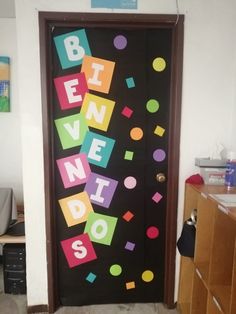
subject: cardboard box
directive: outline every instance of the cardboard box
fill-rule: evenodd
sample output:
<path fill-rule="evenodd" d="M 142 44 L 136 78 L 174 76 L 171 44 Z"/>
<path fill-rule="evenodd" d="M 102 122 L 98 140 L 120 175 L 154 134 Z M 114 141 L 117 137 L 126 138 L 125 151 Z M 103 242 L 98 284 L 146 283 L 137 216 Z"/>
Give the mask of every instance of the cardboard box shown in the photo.
<path fill-rule="evenodd" d="M 223 167 L 219 168 L 211 168 L 200 167 L 200 173 L 204 180 L 205 185 L 206 184 L 213 185 L 224 185 L 225 183 L 225 176 L 226 168 Z"/>

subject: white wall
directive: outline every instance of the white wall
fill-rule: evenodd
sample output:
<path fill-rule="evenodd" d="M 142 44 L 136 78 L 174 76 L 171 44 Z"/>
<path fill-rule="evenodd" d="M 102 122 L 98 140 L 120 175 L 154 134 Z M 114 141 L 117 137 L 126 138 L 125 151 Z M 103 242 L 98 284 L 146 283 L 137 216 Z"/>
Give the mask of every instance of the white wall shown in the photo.
<path fill-rule="evenodd" d="M 180 5 L 180 13 L 185 14 L 185 35 L 182 114 L 180 167 L 179 208 L 179 232 L 182 221 L 184 182 L 187 177 L 195 172 L 194 161 L 195 156 L 207 156 L 211 154 L 215 144 L 219 141 L 227 147 L 232 146 L 233 134 L 233 126 L 232 115 L 235 111 L 235 69 L 236 57 L 234 44 L 236 21 L 236 4 L 234 0 L 228 0 L 226 5 L 220 0 L 181 0 Z M 120 10 L 90 10 L 90 0 L 49 0 L 22 0 L 16 2 L 16 15 L 19 67 L 19 98 L 21 109 L 22 123 L 24 197 L 26 212 L 27 258 L 28 304 L 31 305 L 47 303 L 46 250 L 45 234 L 43 162 L 42 129 L 39 51 L 38 11 L 113 12 L 124 12 Z M 139 9 L 135 11 L 131 10 L 125 13 L 176 13 L 175 0 L 138 0 Z M 177 271 L 178 269 L 179 261 L 177 257 Z"/>
<path fill-rule="evenodd" d="M 0 162 L 0 187 L 12 187 L 17 201 L 21 205 L 23 201 L 23 197 L 21 157 L 20 116 L 18 98 L 17 69 L 17 55 L 16 32 L 15 18 L 0 18 L 0 56 L 10 56 L 10 103 L 11 108 L 9 113 L 4 112 L 0 112 L 0 145 L 1 149 Z"/>

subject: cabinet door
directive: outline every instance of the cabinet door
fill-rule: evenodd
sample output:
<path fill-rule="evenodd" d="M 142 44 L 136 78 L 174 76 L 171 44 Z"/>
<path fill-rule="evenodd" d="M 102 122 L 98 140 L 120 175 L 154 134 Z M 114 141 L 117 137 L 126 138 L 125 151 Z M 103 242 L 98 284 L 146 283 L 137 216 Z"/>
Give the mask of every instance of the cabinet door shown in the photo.
<path fill-rule="evenodd" d="M 182 314 L 189 314 L 190 312 L 191 301 L 192 295 L 192 291 L 194 272 L 195 269 L 192 258 L 181 256 L 180 267 L 179 293 L 178 298 L 178 308 Z M 190 184 L 186 184 L 185 191 L 184 215 L 183 220 L 185 221 L 190 217 L 192 210 L 197 208 L 198 198 L 200 193 L 194 189 Z"/>
<path fill-rule="evenodd" d="M 181 314 L 189 314 L 190 310 L 192 294 L 193 283 L 194 271 L 195 268 L 193 262 L 191 258 L 182 256 L 181 258 L 180 279 L 179 286 L 178 307 L 180 311 Z"/>
<path fill-rule="evenodd" d="M 192 301 L 190 313 L 193 314 L 202 314 L 206 313 L 207 309 L 207 302 L 208 292 L 201 278 L 200 274 L 196 271 L 194 274 L 193 284 Z"/>
<path fill-rule="evenodd" d="M 212 244 L 213 232 L 215 217 L 216 207 L 215 203 L 208 199 L 206 197 L 204 194 L 200 194 L 198 201 L 197 210 L 197 221 L 196 234 L 195 251 L 194 262 L 202 277 L 205 282 L 208 282 L 210 261 Z"/>
<path fill-rule="evenodd" d="M 236 241 L 235 243 L 234 251 L 233 268 L 232 281 L 231 298 L 231 307 L 230 314 L 232 314 L 236 313 Z"/>
<path fill-rule="evenodd" d="M 234 253 L 236 230 L 236 225 L 234 221 L 224 213 L 217 209 L 215 220 L 214 235 L 214 239 L 212 249 L 212 256 L 210 268 L 209 281 L 210 289 L 212 293 L 217 300 L 221 307 L 225 313 L 229 313 L 230 302 L 232 286 L 233 265 L 234 261 Z"/>
<path fill-rule="evenodd" d="M 216 299 L 209 293 L 208 295 L 207 310 L 207 314 L 221 314 L 223 313 L 221 308 Z"/>

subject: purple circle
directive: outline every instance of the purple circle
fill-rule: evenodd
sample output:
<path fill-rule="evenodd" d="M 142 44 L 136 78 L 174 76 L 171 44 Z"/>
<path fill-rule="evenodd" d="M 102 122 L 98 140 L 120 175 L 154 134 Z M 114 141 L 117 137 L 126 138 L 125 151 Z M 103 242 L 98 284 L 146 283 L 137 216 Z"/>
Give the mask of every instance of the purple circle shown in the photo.
<path fill-rule="evenodd" d="M 127 44 L 127 40 L 125 36 L 121 35 L 117 35 L 114 39 L 113 44 L 114 42 L 114 46 L 118 49 L 121 50 L 125 48 Z"/>
<path fill-rule="evenodd" d="M 153 157 L 155 161 L 160 162 L 164 160 L 166 156 L 166 154 L 164 150 L 160 149 L 156 149 L 153 154 Z"/>

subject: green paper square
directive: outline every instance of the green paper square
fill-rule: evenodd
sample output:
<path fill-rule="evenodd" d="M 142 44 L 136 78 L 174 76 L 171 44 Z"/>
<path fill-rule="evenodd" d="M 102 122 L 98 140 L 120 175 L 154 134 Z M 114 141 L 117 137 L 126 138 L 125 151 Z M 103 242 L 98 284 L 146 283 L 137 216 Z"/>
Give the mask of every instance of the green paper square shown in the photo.
<path fill-rule="evenodd" d="M 88 129 L 87 123 L 82 113 L 68 116 L 55 120 L 56 130 L 57 128 L 58 133 L 63 149 L 67 149 L 69 148 L 78 146 L 82 144 Z"/>
<path fill-rule="evenodd" d="M 91 241 L 94 242 L 106 245 L 110 245 L 112 240 L 117 221 L 117 218 L 115 217 L 104 215 L 92 212 L 89 215 L 85 228 L 84 233 L 88 233 L 89 236 Z"/>
<path fill-rule="evenodd" d="M 126 151 L 125 154 L 124 159 L 127 160 L 132 160 L 133 158 L 134 152 L 130 151 Z"/>

